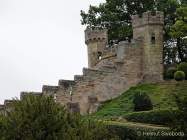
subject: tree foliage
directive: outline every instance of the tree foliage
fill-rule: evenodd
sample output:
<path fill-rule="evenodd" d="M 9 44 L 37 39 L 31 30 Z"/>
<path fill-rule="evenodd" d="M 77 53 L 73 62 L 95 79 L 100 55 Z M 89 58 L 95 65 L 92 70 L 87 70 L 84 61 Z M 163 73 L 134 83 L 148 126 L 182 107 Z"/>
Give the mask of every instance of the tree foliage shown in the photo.
<path fill-rule="evenodd" d="M 1 133 L 0 138 L 2 140 L 98 140 L 111 139 L 116 137 L 109 133 L 107 128 L 101 123 L 97 121 L 86 120 L 81 118 L 80 114 L 72 114 L 68 112 L 61 106 L 55 103 L 51 97 L 46 97 L 27 96 L 22 101 L 15 100 L 11 107 L 10 111 L 6 111 L 6 115 L 0 115 L 0 129 Z"/>
<path fill-rule="evenodd" d="M 168 64 L 173 63 L 184 61 L 186 60 L 187 48 L 187 42 L 185 42 L 183 38 L 187 36 L 186 29 L 186 23 L 187 25 L 186 16 L 187 11 L 186 6 L 186 0 L 130 0 L 132 1 L 126 0 L 106 0 L 106 2 L 102 3 L 98 6 L 90 6 L 88 12 L 81 11 L 82 20 L 81 21 L 82 25 L 85 25 L 91 28 L 99 27 L 100 28 L 107 28 L 109 35 L 109 44 L 117 43 L 122 40 L 130 40 L 132 37 L 132 33 L 131 16 L 135 14 L 141 15 L 143 12 L 159 10 L 164 12 L 165 20 L 164 18 L 165 23 L 164 28 L 164 62 Z"/>

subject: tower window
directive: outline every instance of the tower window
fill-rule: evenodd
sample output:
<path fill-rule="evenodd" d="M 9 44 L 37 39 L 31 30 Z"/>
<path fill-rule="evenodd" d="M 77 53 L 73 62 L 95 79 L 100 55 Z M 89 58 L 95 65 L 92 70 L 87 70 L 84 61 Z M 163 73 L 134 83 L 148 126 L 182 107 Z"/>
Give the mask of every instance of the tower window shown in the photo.
<path fill-rule="evenodd" d="M 151 43 L 154 44 L 155 44 L 156 39 L 155 36 L 154 32 L 151 36 Z"/>
<path fill-rule="evenodd" d="M 100 61 L 102 57 L 102 52 L 98 52 L 97 56 Z"/>

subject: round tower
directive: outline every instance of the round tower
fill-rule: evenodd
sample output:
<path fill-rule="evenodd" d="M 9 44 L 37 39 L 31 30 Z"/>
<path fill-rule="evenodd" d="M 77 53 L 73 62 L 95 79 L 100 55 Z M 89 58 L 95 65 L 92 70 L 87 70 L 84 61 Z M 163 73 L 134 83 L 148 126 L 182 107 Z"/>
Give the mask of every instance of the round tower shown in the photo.
<path fill-rule="evenodd" d="M 163 32 L 164 20 L 164 16 L 163 12 L 156 11 L 155 13 L 149 11 L 144 13 L 143 13 L 142 17 L 140 17 L 137 15 L 132 16 L 133 35 L 134 39 L 142 38 L 143 40 L 143 68 L 144 66 L 143 72 L 144 76 L 144 80 L 148 82 L 155 82 L 162 81 L 163 79 Z"/>
<path fill-rule="evenodd" d="M 85 42 L 87 46 L 88 56 L 88 66 L 89 68 L 93 68 L 98 62 L 102 54 L 104 49 L 108 43 L 108 37 L 107 30 L 105 29 L 93 29 L 87 28 L 85 31 Z"/>

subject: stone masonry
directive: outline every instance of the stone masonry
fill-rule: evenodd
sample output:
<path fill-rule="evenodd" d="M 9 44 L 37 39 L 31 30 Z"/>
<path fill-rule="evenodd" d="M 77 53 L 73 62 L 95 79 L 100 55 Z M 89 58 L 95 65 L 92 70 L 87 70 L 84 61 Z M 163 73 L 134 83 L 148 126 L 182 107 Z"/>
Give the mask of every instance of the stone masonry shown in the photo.
<path fill-rule="evenodd" d="M 123 41 L 118 44 L 108 47 L 108 39 L 107 30 L 94 29 L 85 29 L 85 43 L 87 44 L 88 56 L 88 68 L 83 68 L 83 75 L 75 75 L 73 80 L 59 80 L 58 86 L 52 86 L 44 85 L 41 93 L 31 93 L 37 95 L 54 96 L 55 101 L 67 107 L 70 111 L 75 112 L 79 112 L 82 114 L 88 114 L 95 112 L 101 103 L 107 100 L 114 98 L 118 96 L 131 87 L 136 85 L 140 83 L 149 82 L 159 82 L 163 80 L 163 33 L 164 17 L 162 12 L 157 12 L 153 14 L 150 12 L 144 12 L 141 18 L 137 15 L 132 16 L 133 38 L 131 42 Z M 29 93 L 22 92 L 22 98 Z"/>

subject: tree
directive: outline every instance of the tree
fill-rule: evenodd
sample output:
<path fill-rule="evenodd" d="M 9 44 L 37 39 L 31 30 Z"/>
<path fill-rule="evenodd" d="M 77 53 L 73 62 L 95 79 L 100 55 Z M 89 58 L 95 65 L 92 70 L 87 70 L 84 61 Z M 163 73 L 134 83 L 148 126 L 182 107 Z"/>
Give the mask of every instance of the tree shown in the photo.
<path fill-rule="evenodd" d="M 174 25 L 172 25 L 170 33 L 172 37 L 176 40 L 177 44 L 178 54 L 179 58 L 182 62 L 187 61 L 187 42 L 185 41 L 185 37 L 187 37 L 187 5 L 185 5 L 181 6 L 181 7 L 177 9 L 177 19 Z"/>
<path fill-rule="evenodd" d="M 132 34 L 131 17 L 134 14 L 141 14 L 146 11 L 148 10 L 152 10 L 153 8 L 153 1 L 147 0 L 139 0 L 141 1 L 133 0 L 130 1 L 126 0 L 106 0 L 106 3 L 103 3 L 98 6 L 90 6 L 88 13 L 81 11 L 82 20 L 82 24 L 87 26 L 91 28 L 97 27 L 102 28 L 107 28 L 109 31 L 109 42 L 112 43 L 116 43 L 122 40 L 129 40 L 132 38 Z"/>
<path fill-rule="evenodd" d="M 184 0 L 130 0 L 132 1 L 126 0 L 106 0 L 106 2 L 101 4 L 98 6 L 90 6 L 90 7 L 88 12 L 82 11 L 81 10 L 82 21 L 82 25 L 85 25 L 90 28 L 94 28 L 97 27 L 102 28 L 106 28 L 108 29 L 109 37 L 109 42 L 110 44 L 117 43 L 122 40 L 130 40 L 132 37 L 132 33 L 131 16 L 135 14 L 137 14 L 141 15 L 143 12 L 148 11 L 156 11 L 154 10 L 162 11 L 164 12 L 165 20 L 164 18 L 165 23 L 164 28 L 165 33 L 164 36 L 164 62 L 168 64 L 173 63 L 184 61 L 185 50 L 182 48 L 187 48 L 183 41 L 179 40 L 178 40 L 171 35 L 171 30 L 175 27 L 171 27 L 175 24 L 180 12 L 177 13 L 177 8 L 183 7 L 186 3 L 186 1 Z"/>
<path fill-rule="evenodd" d="M 76 140 L 91 140 L 110 139 L 116 137 L 109 133 L 107 128 L 98 121 L 94 121 L 82 119 L 79 114 L 72 114 L 68 112 L 61 106 L 54 102 L 54 100 L 50 97 L 40 96 L 42 97 L 30 96 L 25 96 L 22 101 L 15 100 L 11 107 L 9 111 L 6 111 L 6 115 L 1 115 L 0 120 L 0 127 L 1 135 L 0 139 L 5 140 Z"/>

